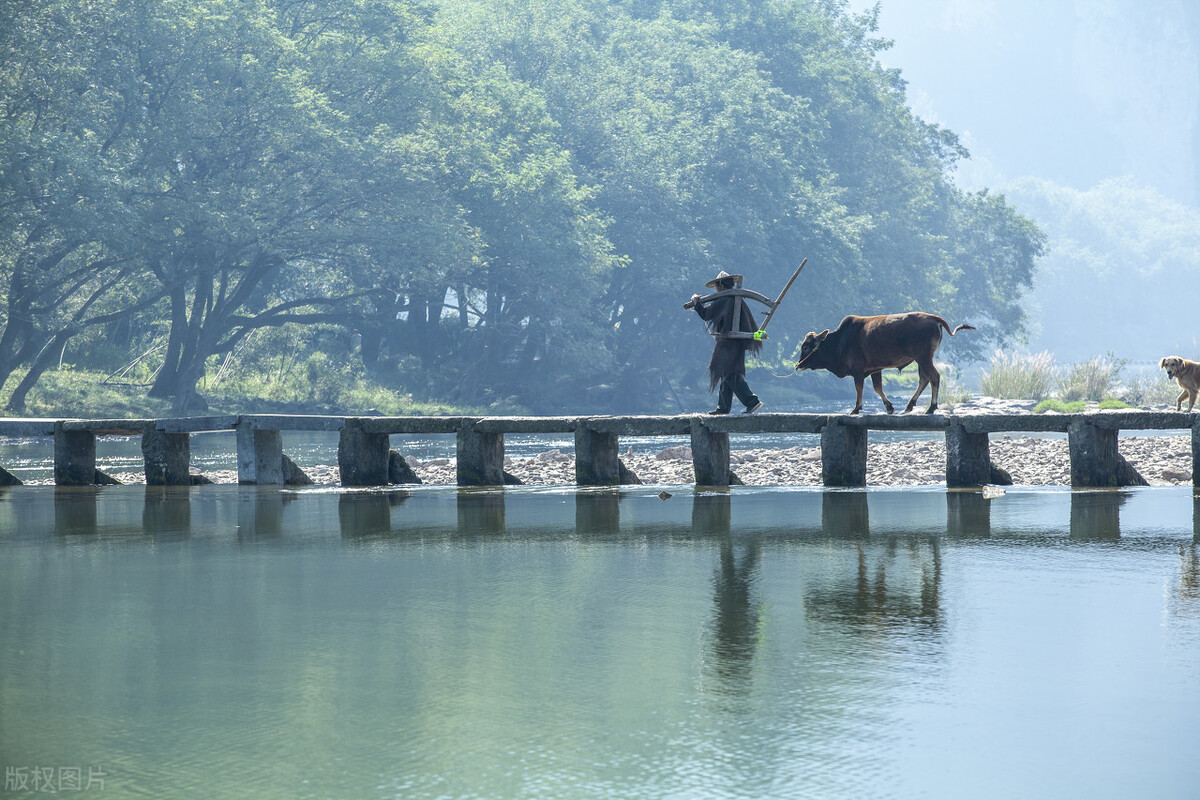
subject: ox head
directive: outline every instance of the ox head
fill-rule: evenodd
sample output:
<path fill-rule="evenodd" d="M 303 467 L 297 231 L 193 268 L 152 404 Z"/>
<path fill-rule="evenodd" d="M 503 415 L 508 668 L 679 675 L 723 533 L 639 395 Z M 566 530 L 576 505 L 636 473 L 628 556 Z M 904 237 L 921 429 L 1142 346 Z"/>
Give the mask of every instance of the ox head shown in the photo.
<path fill-rule="evenodd" d="M 812 369 L 817 368 L 815 364 L 810 363 L 806 365 L 805 362 L 810 360 L 810 356 L 817 352 L 830 333 L 830 329 L 826 329 L 820 333 L 808 332 L 802 342 L 800 352 L 800 356 L 796 364 L 796 369 Z"/>

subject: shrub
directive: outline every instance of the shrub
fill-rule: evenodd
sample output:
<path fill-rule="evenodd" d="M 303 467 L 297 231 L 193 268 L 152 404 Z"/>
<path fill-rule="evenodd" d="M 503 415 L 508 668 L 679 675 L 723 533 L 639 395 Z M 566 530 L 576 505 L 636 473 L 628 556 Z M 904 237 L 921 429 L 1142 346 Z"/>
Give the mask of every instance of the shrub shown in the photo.
<path fill-rule="evenodd" d="M 1180 391 L 1178 385 L 1165 377 L 1165 373 L 1157 372 L 1150 373 L 1138 373 L 1123 383 L 1114 394 L 1123 400 L 1135 406 L 1147 406 L 1168 405 L 1173 406 Z"/>
<path fill-rule="evenodd" d="M 1118 382 L 1121 371 L 1128 361 L 1116 358 L 1110 353 L 1105 356 L 1099 356 L 1088 361 L 1074 364 L 1057 380 L 1059 397 L 1066 402 L 1081 400 L 1099 401 L 1109 394 Z"/>
<path fill-rule="evenodd" d="M 981 381 L 981 394 L 1003 399 L 1026 399 L 1040 401 L 1048 396 L 1056 378 L 1056 371 L 1051 353 L 1044 351 L 1038 354 L 1006 354 L 998 349 L 993 356 L 988 369 L 984 371 Z"/>

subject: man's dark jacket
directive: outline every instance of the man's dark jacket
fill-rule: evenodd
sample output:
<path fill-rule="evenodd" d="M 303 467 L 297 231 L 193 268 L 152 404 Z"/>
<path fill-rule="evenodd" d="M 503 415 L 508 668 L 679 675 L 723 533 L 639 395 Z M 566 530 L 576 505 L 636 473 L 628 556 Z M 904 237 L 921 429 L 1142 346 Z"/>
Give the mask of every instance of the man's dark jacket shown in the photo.
<path fill-rule="evenodd" d="M 725 338 L 717 336 L 709 365 L 710 391 L 718 386 L 721 380 L 745 374 L 745 355 L 747 351 L 756 354 L 761 351 L 762 342 L 758 340 L 737 338 Z M 741 304 L 740 331 L 753 333 L 759 329 L 746 301 L 742 297 L 726 296 L 703 305 L 697 304 L 694 308 L 713 333 L 727 333 L 732 330 L 735 302 Z"/>

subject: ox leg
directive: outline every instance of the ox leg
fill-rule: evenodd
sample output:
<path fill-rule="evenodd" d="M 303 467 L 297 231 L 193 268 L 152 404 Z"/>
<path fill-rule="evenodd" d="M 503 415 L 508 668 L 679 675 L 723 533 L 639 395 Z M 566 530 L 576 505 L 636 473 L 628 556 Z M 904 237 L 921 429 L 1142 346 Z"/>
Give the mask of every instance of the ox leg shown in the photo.
<path fill-rule="evenodd" d="M 888 414 L 894 414 L 894 407 L 884 394 L 882 380 L 882 371 L 871 373 L 872 386 L 874 390 L 882 400 L 885 409 Z"/>
<path fill-rule="evenodd" d="M 918 386 L 916 390 L 906 406 L 905 413 L 911 412 L 915 406 L 921 394 L 922 394 L 929 382 L 924 370 L 919 368 L 919 377 Z"/>
<path fill-rule="evenodd" d="M 917 388 L 906 407 L 905 412 L 910 412 L 914 409 L 919 398 L 927 386 L 932 385 L 931 400 L 931 405 L 927 412 L 932 414 L 937 406 L 937 391 L 940 384 L 940 376 L 931 360 L 927 362 L 918 361 L 918 373 L 919 379 Z"/>
<path fill-rule="evenodd" d="M 852 415 L 858 414 L 861 410 L 863 402 L 863 396 L 864 376 L 855 375 L 854 378 L 856 393 L 856 402 L 854 407 L 849 413 Z"/>
<path fill-rule="evenodd" d="M 938 402 L 940 386 L 940 374 L 931 361 L 928 367 L 928 380 L 931 386 L 931 403 L 926 413 L 933 414 L 938 407 Z"/>

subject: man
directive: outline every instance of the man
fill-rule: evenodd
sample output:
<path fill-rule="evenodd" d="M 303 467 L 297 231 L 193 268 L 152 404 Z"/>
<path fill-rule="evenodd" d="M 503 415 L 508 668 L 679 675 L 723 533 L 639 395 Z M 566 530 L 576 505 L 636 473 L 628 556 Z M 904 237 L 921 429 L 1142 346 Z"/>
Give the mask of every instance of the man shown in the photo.
<path fill-rule="evenodd" d="M 752 414 L 762 408 L 763 404 L 748 386 L 745 376 L 745 355 L 747 351 L 757 354 L 761 350 L 762 342 L 751 337 L 758 327 L 748 305 L 742 297 L 734 295 L 721 296 L 702 304 L 700 295 L 693 295 L 690 304 L 708 325 L 716 340 L 709 365 L 710 391 L 719 385 L 717 408 L 711 414 L 720 415 L 729 414 L 734 394 L 743 403 L 747 414 Z M 722 270 L 717 277 L 704 284 L 721 292 L 730 290 L 741 283 L 742 275 L 731 275 Z M 739 316 L 737 329 L 742 335 L 729 335 L 734 332 L 735 316 Z"/>

